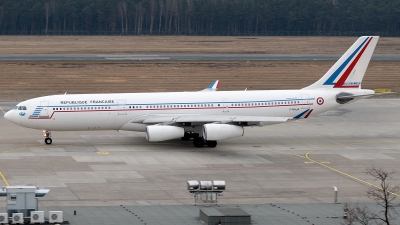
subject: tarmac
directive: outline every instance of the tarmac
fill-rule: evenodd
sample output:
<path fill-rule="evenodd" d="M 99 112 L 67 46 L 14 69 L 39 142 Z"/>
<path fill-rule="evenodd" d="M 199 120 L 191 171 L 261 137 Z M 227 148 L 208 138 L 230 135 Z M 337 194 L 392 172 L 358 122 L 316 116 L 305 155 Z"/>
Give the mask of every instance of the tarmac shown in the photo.
<path fill-rule="evenodd" d="M 50 189 L 50 193 L 40 199 L 39 208 L 46 211 L 63 210 L 65 219 L 71 224 L 202 224 L 198 219 L 199 211 L 205 204 L 195 204 L 194 199 L 186 189 L 186 181 L 191 180 L 226 180 L 227 189 L 217 204 L 209 207 L 239 207 L 251 215 L 253 224 L 340 224 L 345 202 L 362 202 L 375 209 L 376 205 L 365 195 L 368 188 L 379 183 L 365 173 L 366 168 L 377 167 L 389 171 L 398 170 L 400 155 L 400 99 L 365 99 L 310 118 L 277 125 L 245 129 L 244 137 L 221 141 L 216 148 L 194 148 L 192 143 L 177 140 L 155 143 L 146 142 L 143 133 L 110 131 L 70 132 L 52 132 L 53 143 L 50 147 L 43 142 L 42 131 L 29 129 L 17 126 L 0 117 L 0 186 L 11 185 L 32 185 Z M 0 115 L 13 107 L 16 103 L 0 102 Z M 338 201 L 334 202 L 334 186 L 338 188 Z M 0 200 L 0 212 L 5 211 L 5 200 Z M 395 173 L 392 181 L 398 184 L 400 175 Z"/>

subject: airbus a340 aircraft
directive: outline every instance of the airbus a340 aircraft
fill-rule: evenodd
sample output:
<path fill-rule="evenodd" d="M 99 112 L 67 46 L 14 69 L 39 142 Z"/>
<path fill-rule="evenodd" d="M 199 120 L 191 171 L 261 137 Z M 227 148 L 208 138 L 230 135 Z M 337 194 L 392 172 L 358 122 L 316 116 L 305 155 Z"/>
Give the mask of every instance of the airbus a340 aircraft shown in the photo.
<path fill-rule="evenodd" d="M 306 118 L 338 107 L 347 103 L 373 95 L 373 90 L 361 89 L 361 83 L 379 37 L 375 36 L 363 36 L 357 40 L 321 79 L 309 86 L 299 90 L 229 91 L 212 91 L 218 89 L 219 82 L 215 82 L 206 89 L 211 91 L 190 92 L 142 93 L 54 95 L 31 99 L 20 103 L 3 116 L 8 120 L 23 127 L 44 130 L 46 144 L 52 144 L 51 131 L 115 130 L 137 131 L 145 132 L 147 141 L 161 141 L 179 138 L 186 140 L 192 139 L 195 147 L 215 147 L 220 140 L 243 136 L 245 127 L 269 125 L 282 123 L 295 119 Z"/>

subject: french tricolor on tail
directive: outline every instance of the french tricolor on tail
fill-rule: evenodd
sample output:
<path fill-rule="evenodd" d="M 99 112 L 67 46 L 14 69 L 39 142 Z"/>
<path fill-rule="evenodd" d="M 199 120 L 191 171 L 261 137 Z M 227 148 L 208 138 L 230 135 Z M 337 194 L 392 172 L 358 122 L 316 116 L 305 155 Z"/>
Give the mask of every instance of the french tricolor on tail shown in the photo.
<path fill-rule="evenodd" d="M 357 89 L 361 88 L 361 83 L 370 60 L 372 56 L 374 50 L 379 38 L 378 36 L 361 36 L 345 53 L 330 69 L 322 78 L 315 83 L 303 89 L 305 90 L 320 89 L 328 89 L 333 88 L 338 89 L 342 88 L 349 89 Z"/>

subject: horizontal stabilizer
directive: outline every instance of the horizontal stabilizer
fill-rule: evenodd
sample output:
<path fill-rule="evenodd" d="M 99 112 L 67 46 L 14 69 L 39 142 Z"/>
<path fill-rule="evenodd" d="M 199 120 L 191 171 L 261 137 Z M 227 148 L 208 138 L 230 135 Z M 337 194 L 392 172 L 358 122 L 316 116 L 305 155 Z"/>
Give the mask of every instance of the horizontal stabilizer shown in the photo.
<path fill-rule="evenodd" d="M 361 99 L 370 97 L 375 96 L 387 94 L 393 94 L 397 92 L 385 92 L 383 93 L 375 93 L 369 94 L 353 95 L 352 94 L 346 95 L 339 95 L 335 98 L 343 100 L 352 99 Z"/>

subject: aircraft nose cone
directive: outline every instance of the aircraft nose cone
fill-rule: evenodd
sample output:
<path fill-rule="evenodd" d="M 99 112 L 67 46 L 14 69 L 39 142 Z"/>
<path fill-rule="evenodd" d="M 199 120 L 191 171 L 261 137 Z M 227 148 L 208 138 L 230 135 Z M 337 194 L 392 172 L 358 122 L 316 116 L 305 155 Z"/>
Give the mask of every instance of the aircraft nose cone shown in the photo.
<path fill-rule="evenodd" d="M 11 113 L 12 115 L 11 111 L 9 111 L 4 114 L 4 118 L 8 120 L 9 121 L 13 121 L 11 120 L 12 118 L 12 117 Z"/>

